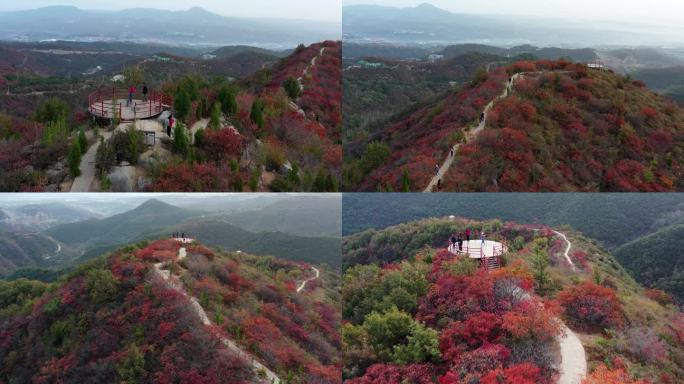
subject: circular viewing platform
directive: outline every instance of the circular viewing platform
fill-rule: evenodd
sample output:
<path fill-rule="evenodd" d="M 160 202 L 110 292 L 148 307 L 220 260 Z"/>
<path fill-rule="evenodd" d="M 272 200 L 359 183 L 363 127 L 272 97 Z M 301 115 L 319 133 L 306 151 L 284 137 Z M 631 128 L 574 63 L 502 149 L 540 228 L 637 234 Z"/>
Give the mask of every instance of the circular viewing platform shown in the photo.
<path fill-rule="evenodd" d="M 143 119 L 147 119 L 158 116 L 165 110 L 171 108 L 171 97 L 160 92 L 151 90 L 145 99 L 140 91 L 134 94 L 130 104 L 128 89 L 119 88 L 107 89 L 101 89 L 89 95 L 89 112 L 96 117 L 106 119 L 118 119 L 123 122 L 128 122 Z"/>
<path fill-rule="evenodd" d="M 480 239 L 472 239 L 469 241 L 463 241 L 461 250 L 459 247 L 458 242 L 455 246 L 449 245 L 449 251 L 453 254 L 460 254 L 467 255 L 473 259 L 481 259 L 495 257 L 500 257 L 508 250 L 504 244 L 495 241 L 485 240 L 484 245 Z"/>

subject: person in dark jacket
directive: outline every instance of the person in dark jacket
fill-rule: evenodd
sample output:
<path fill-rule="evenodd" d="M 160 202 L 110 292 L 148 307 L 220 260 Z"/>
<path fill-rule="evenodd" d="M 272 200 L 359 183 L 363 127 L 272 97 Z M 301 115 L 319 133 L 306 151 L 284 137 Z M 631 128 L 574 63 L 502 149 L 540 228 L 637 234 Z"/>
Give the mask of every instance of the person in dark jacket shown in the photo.
<path fill-rule="evenodd" d="M 143 102 L 147 102 L 147 95 L 149 90 L 146 84 L 147 83 L 143 83 L 142 94 L 143 92 Z"/>
<path fill-rule="evenodd" d="M 174 120 L 173 114 L 170 114 L 168 121 L 167 130 L 167 136 L 170 137 L 172 136 L 173 127 L 175 123 L 175 118 Z"/>

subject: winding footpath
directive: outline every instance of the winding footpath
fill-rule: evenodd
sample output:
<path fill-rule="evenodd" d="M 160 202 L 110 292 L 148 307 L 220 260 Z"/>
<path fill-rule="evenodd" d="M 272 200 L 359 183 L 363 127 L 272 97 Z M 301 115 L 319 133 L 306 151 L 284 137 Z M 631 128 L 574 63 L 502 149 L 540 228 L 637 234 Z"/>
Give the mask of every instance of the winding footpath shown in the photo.
<path fill-rule="evenodd" d="M 577 268 L 576 267 L 572 261 L 569 255 L 570 250 L 572 246 L 571 242 L 568 239 L 566 235 L 560 232 L 554 230 L 553 232 L 560 237 L 563 238 L 567 245 L 566 250 L 565 248 L 564 256 L 566 260 L 571 267 L 573 271 L 573 272 L 577 272 Z"/>
<path fill-rule="evenodd" d="M 480 132 L 484 130 L 486 126 L 486 122 L 490 111 L 496 102 L 509 96 L 513 91 L 513 86 L 518 79 L 524 75 L 522 72 L 517 74 L 514 74 L 506 84 L 504 91 L 487 104 L 483 112 L 482 117 L 477 127 L 473 130 L 465 132 L 465 136 L 462 143 L 458 143 L 452 146 L 445 160 L 440 168 L 438 173 L 433 177 L 428 185 L 423 192 L 432 192 L 448 171 L 457 156 L 458 150 L 462 145 L 468 143 L 478 136 Z"/>
<path fill-rule="evenodd" d="M 261 363 L 250 353 L 243 350 L 233 341 L 223 336 L 219 336 L 220 342 L 236 355 L 249 363 L 254 371 L 257 378 L 262 378 L 258 383 L 269 384 L 281 384 L 282 382 L 277 375 Z M 165 263 L 154 264 L 153 273 L 161 278 L 169 288 L 176 291 L 190 300 L 191 304 L 191 309 L 204 325 L 209 326 L 213 325 L 211 321 L 197 298 L 187 293 L 181 282 L 171 276 L 171 271 L 162 269 Z M 182 260 L 188 255 L 185 247 L 180 247 L 177 259 Z M 190 244 L 195 240 L 187 238 L 175 239 L 184 244 Z"/>
<path fill-rule="evenodd" d="M 296 292 L 299 293 L 305 288 L 307 283 L 311 281 L 313 281 L 319 278 L 320 276 L 320 272 L 317 268 L 313 267 L 310 268 L 315 272 L 315 276 L 311 278 L 304 280 L 299 287 L 298 287 Z"/>
<path fill-rule="evenodd" d="M 319 55 L 313 57 L 310 63 L 303 71 L 302 76 L 300 76 L 297 80 L 298 83 L 301 91 L 304 91 L 303 79 L 309 74 L 309 72 L 313 66 L 315 66 L 316 62 L 318 58 L 323 56 L 326 50 L 326 47 L 322 47 L 320 50 Z"/>
<path fill-rule="evenodd" d="M 559 337 L 561 359 L 560 374 L 558 384 L 580 384 L 587 374 L 587 367 L 585 351 L 581 342 L 575 333 L 562 322 L 563 331 L 563 335 Z M 564 240 L 567 244 L 564 254 L 567 261 L 575 272 L 577 270 L 569 255 L 572 244 L 565 234 L 554 230 L 553 232 Z"/>
<path fill-rule="evenodd" d="M 556 337 L 560 347 L 561 360 L 558 369 L 559 373 L 558 384 L 581 384 L 587 374 L 587 369 L 586 354 L 583 345 L 578 337 L 561 319 L 557 319 L 561 326 L 562 331 L 560 335 Z M 509 293 L 518 301 L 529 301 L 533 299 L 529 293 L 517 286 L 512 286 Z M 576 268 L 569 257 L 569 251 L 572 245 L 567 236 L 557 231 L 552 231 L 565 240 L 567 244 L 565 255 L 573 269 Z"/>

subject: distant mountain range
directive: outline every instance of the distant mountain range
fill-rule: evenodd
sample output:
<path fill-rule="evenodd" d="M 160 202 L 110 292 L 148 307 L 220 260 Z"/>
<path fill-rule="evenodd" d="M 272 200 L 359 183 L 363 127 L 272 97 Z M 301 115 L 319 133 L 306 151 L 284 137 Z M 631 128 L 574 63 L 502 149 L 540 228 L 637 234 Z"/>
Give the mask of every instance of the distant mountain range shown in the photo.
<path fill-rule="evenodd" d="M 357 5 L 343 7 L 343 35 L 345 41 L 354 42 L 382 41 L 409 44 L 423 44 L 476 43 L 510 46 L 524 44 L 574 46 L 623 45 L 647 45 L 655 43 L 662 44 L 667 41 L 667 34 L 663 32 L 661 36 L 651 30 L 642 32 L 640 26 L 581 23 L 562 19 L 548 19 L 537 17 L 494 15 L 479 15 L 449 12 L 426 3 L 416 7 L 401 8 L 372 5 Z M 677 38 L 670 36 L 671 42 L 675 43 Z"/>
<path fill-rule="evenodd" d="M 340 38 L 340 25 L 328 22 L 303 21 L 280 19 L 259 19 L 228 17 L 222 16 L 197 7 L 182 11 L 174 11 L 140 8 L 109 12 L 84 10 L 71 6 L 51 6 L 32 10 L 7 12 L 0 13 L 0 40 L 36 41 L 57 39 L 62 40 L 89 41 L 125 41 L 179 45 L 197 45 L 202 46 L 237 45 L 241 44 L 274 48 L 293 47 L 302 43 L 307 44 L 327 39 L 336 40 Z"/>
<path fill-rule="evenodd" d="M 64 204 L 36 204 L 13 208 L 4 220 L 0 218 L 0 276 L 6 276 L 24 268 L 38 268 L 61 269 L 75 266 L 111 251 L 125 244 L 167 237 L 176 232 L 198 239 L 210 246 L 218 246 L 228 250 L 239 250 L 259 255 L 271 255 L 287 259 L 317 264 L 326 263 L 336 268 L 340 265 L 341 229 L 341 204 L 338 197 L 336 205 L 330 197 L 310 198 L 284 197 L 257 199 L 223 199 L 224 212 L 216 212 L 220 207 L 220 197 L 208 198 L 207 206 L 168 195 L 165 199 L 186 204 L 186 209 L 155 199 L 148 200 L 131 210 L 104 218 L 81 209 Z M 17 211 L 35 212 L 36 224 L 32 226 L 30 220 L 21 221 L 21 226 L 8 224 Z M 244 207 L 240 210 L 226 201 L 239 200 Z M 84 211 L 81 221 L 75 219 L 73 214 Z M 56 217 L 62 217 L 62 224 L 58 224 Z M 28 276 L 37 276 L 35 269 Z M 210 213 L 208 207 L 213 207 L 214 211 Z M 48 225 L 44 222 L 51 217 Z"/>

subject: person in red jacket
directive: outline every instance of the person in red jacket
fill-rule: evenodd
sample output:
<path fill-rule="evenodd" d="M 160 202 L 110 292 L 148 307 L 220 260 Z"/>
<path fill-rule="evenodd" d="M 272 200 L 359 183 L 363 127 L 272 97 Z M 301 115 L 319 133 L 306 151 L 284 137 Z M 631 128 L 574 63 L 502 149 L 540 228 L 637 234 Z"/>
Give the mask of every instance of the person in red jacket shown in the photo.
<path fill-rule="evenodd" d="M 135 85 L 131 85 L 131 86 L 129 89 L 128 101 L 127 105 L 129 108 L 132 103 L 133 97 L 133 96 L 137 91 Z"/>
<path fill-rule="evenodd" d="M 470 238 L 471 232 L 469 228 L 467 228 L 465 232 L 466 240 L 468 243 L 470 240 Z"/>
<path fill-rule="evenodd" d="M 168 121 L 167 132 L 167 136 L 170 137 L 172 136 L 172 132 L 175 122 L 175 118 L 174 120 L 173 114 L 170 114 Z"/>

